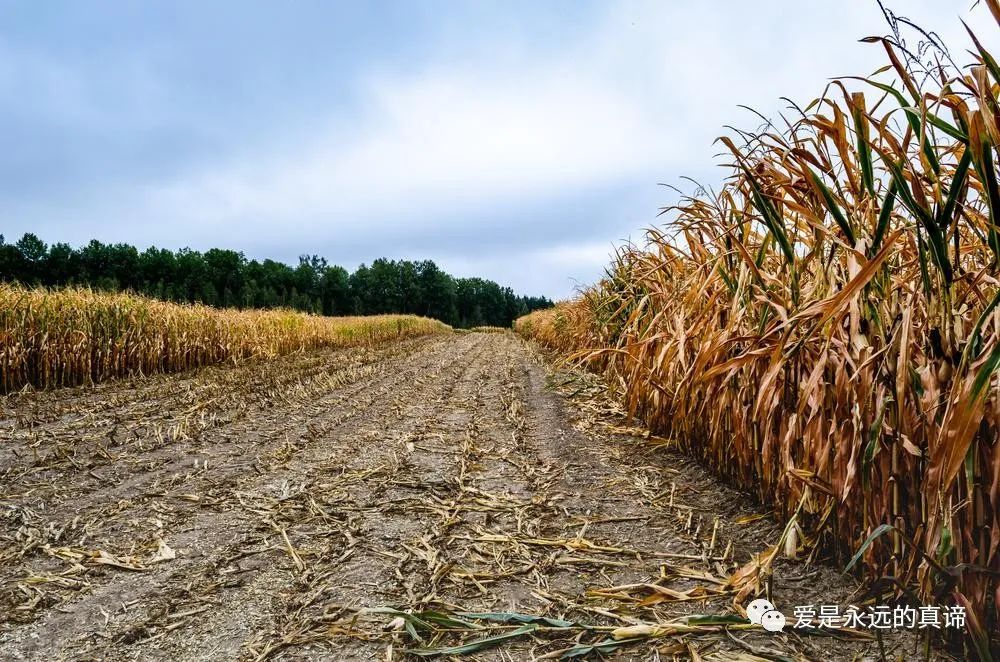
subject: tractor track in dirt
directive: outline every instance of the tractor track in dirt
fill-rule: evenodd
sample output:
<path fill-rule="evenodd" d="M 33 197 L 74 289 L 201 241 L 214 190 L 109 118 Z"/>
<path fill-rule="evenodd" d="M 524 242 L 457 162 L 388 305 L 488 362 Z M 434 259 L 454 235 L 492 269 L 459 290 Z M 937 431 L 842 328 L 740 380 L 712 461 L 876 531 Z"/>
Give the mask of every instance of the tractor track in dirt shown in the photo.
<path fill-rule="evenodd" d="M 367 349 L 316 352 L 270 361 L 51 392 L 14 394 L 0 400 L 0 659 L 99 659 L 103 660 L 408 659 L 407 649 L 443 642 L 414 642 L 392 613 L 371 613 L 372 607 L 455 612 L 515 612 L 615 627 L 667 621 L 683 614 L 732 614 L 732 594 L 722 583 L 730 573 L 777 540 L 781 529 L 761 509 L 673 451 L 645 437 L 607 400 L 595 378 L 572 371 L 552 371 L 536 351 L 509 333 L 472 333 L 419 339 Z M 739 630 L 665 636 L 611 651 L 617 659 L 878 659 L 878 645 L 868 637 L 847 639 Z M 847 604 L 856 586 L 827 566 L 778 561 L 771 594 L 788 615 L 793 604 Z M 477 659 L 529 659 L 599 639 L 599 632 L 541 630 L 474 654 Z M 889 656 L 922 657 L 920 639 L 889 633 L 882 644 Z M 509 628 L 445 635 L 444 644 L 465 641 Z"/>

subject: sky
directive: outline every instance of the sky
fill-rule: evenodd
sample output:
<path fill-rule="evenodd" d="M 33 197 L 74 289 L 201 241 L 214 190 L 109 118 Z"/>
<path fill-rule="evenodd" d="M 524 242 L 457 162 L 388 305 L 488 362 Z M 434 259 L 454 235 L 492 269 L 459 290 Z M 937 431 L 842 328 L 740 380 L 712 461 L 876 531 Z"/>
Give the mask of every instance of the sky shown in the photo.
<path fill-rule="evenodd" d="M 818 95 L 832 76 L 869 74 L 885 62 L 881 46 L 857 43 L 861 37 L 888 33 L 879 8 L 866 0 L 803 3 L 790 0 L 613 1 L 409 0 L 397 2 L 203 0 L 74 2 L 5 0 L 0 6 L 0 231 L 11 241 L 30 231 L 47 241 L 82 245 L 91 239 L 179 249 L 233 248 L 252 258 L 272 258 L 294 264 L 301 254 L 319 254 L 351 270 L 376 258 L 432 259 L 455 276 L 484 276 L 523 293 L 562 299 L 599 278 L 615 243 L 641 239 L 661 208 L 678 200 L 667 184 L 693 191 L 686 177 L 714 186 L 724 177 L 715 140 L 729 125 L 753 129 L 761 123 L 742 104 L 776 119 L 787 97 L 804 104 Z M 969 44 L 961 17 L 990 45 L 999 32 L 986 7 L 946 0 L 889 0 L 890 9 L 938 32 L 960 63 Z"/>

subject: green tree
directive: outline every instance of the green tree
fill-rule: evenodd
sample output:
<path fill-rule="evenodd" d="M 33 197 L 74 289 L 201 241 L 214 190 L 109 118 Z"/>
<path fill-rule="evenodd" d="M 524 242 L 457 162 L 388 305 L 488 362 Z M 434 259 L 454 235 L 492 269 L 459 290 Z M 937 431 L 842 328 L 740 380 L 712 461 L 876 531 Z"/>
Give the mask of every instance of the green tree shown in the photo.
<path fill-rule="evenodd" d="M 30 283 L 41 283 L 44 261 L 47 254 L 47 245 L 32 233 L 26 233 L 15 245 L 22 258 L 21 267 L 23 271 L 23 279 Z"/>
<path fill-rule="evenodd" d="M 95 239 L 77 250 L 62 242 L 49 247 L 33 233 L 26 233 L 16 244 L 8 244 L 0 234 L 0 280 L 54 286 L 78 284 L 109 290 L 129 289 L 171 301 L 200 302 L 214 306 L 267 308 L 283 306 L 329 315 L 393 313 L 412 313 L 436 318 L 456 326 L 509 325 L 515 317 L 553 304 L 545 297 L 519 297 L 509 288 L 481 278 L 452 278 L 429 259 L 420 261 L 377 259 L 368 266 L 363 264 L 352 274 L 317 255 L 302 255 L 296 268 L 273 260 L 247 260 L 242 252 L 213 248 L 203 254 L 185 247 L 177 252 L 151 247 L 141 252 L 129 244 L 104 244 Z"/>

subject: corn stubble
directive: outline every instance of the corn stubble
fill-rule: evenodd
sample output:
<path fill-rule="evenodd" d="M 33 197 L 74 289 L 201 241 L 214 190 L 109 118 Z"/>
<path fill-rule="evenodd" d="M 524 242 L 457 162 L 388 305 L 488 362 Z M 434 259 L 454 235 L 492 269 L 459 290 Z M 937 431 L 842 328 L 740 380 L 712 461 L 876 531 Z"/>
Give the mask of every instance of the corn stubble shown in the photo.
<path fill-rule="evenodd" d="M 519 319 L 517 331 L 607 373 L 633 413 L 735 482 L 794 518 L 780 544 L 790 554 L 818 548 L 835 550 L 843 564 L 856 552 L 869 580 L 891 576 L 896 587 L 915 585 L 924 604 L 954 602 L 970 609 L 969 651 L 988 658 L 989 633 L 997 631 L 1000 590 L 1000 380 L 1000 195 L 995 158 L 1000 139 L 1000 65 L 970 31 L 972 64 L 958 69 L 939 51 L 924 52 L 924 64 L 893 38 L 867 39 L 885 49 L 889 63 L 870 77 L 834 81 L 820 97 L 783 124 L 719 139 L 732 157 L 723 189 L 681 199 L 665 228 L 648 230 L 646 246 L 620 248 L 604 279 L 571 302 Z M 988 0 L 989 9 L 1000 24 L 1000 2 Z"/>
<path fill-rule="evenodd" d="M 222 310 L 200 305 L 184 305 L 163 302 L 131 294 L 111 294 L 82 289 L 51 291 L 0 284 L 0 394 L 30 386 L 42 388 L 89 384 L 122 377 L 181 371 L 202 366 L 270 358 L 315 348 L 365 346 L 396 339 L 449 331 L 450 327 L 435 320 L 405 315 L 354 317 L 323 317 L 282 310 Z"/>

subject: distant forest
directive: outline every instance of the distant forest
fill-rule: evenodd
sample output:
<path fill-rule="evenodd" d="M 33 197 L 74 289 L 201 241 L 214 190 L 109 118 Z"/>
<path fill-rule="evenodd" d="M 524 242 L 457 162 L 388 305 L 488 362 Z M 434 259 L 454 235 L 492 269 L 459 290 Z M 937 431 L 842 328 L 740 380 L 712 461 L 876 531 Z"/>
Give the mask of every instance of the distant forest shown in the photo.
<path fill-rule="evenodd" d="M 128 244 L 104 244 L 95 240 L 77 250 L 65 243 L 47 244 L 30 232 L 15 243 L 7 243 L 0 234 L 0 280 L 47 286 L 80 285 L 102 290 L 128 290 L 164 300 L 179 302 L 199 302 L 218 307 L 249 308 L 285 307 L 325 315 L 362 315 L 386 313 L 408 313 L 435 318 L 457 327 L 489 325 L 508 327 L 516 317 L 554 304 L 546 297 L 518 296 L 510 288 L 482 278 L 455 278 L 441 270 L 431 260 L 416 261 L 377 259 L 370 266 L 362 265 L 353 273 L 318 256 L 301 256 L 296 267 L 272 260 L 249 260 L 240 252 L 217 248 L 202 252 L 186 249 L 175 251 L 151 247 L 141 252 Z"/>

